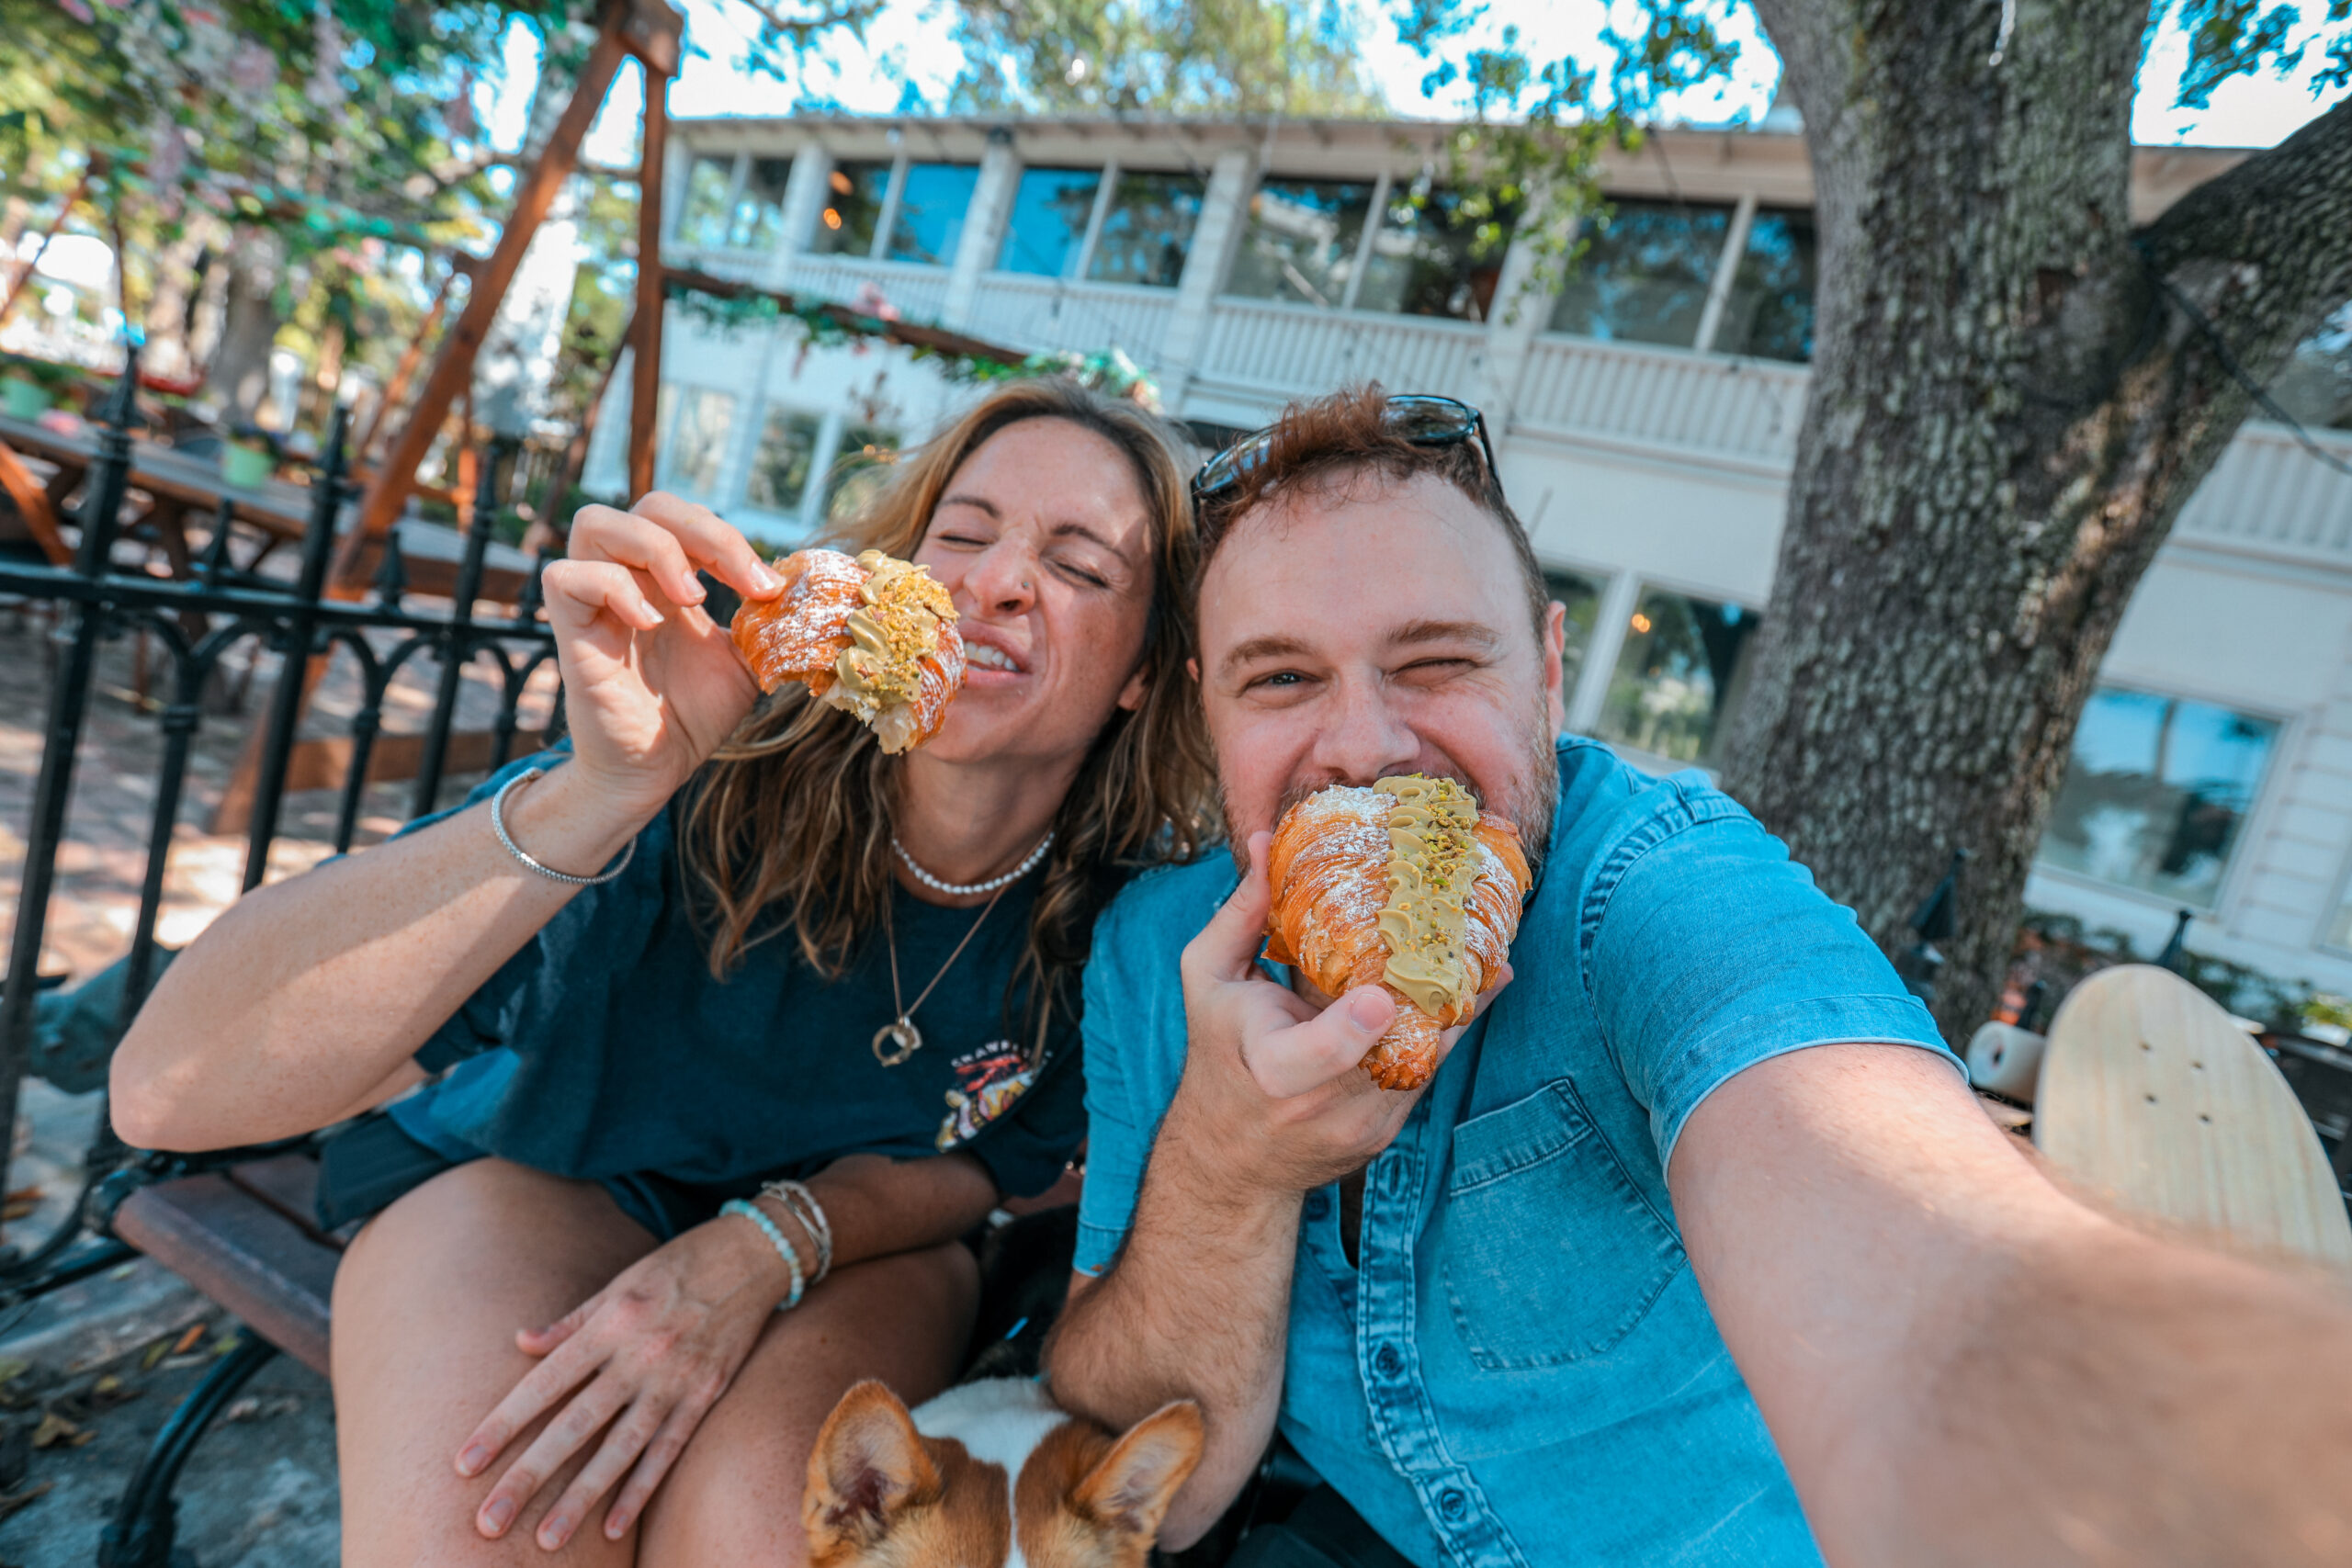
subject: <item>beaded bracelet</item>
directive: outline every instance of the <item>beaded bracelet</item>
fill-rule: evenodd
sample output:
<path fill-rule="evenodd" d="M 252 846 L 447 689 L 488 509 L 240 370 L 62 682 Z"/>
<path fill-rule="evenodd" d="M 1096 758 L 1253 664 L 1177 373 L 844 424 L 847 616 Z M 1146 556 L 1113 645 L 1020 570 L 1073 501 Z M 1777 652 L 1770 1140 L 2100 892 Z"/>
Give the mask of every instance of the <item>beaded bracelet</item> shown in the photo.
<path fill-rule="evenodd" d="M 788 1296 L 777 1304 L 776 1311 L 781 1312 L 797 1307 L 803 1296 L 806 1283 L 802 1265 L 797 1252 L 779 1227 L 753 1203 L 741 1199 L 731 1199 L 723 1203 L 719 1211 L 723 1214 L 736 1214 L 751 1220 L 764 1235 L 786 1264 L 790 1273 L 791 1284 Z"/>
<path fill-rule="evenodd" d="M 763 1185 L 760 1195 L 780 1201 L 806 1230 L 817 1247 L 818 1262 L 810 1284 L 820 1282 L 829 1275 L 834 1252 L 833 1237 L 828 1216 L 808 1186 L 796 1180 L 773 1180 Z"/>

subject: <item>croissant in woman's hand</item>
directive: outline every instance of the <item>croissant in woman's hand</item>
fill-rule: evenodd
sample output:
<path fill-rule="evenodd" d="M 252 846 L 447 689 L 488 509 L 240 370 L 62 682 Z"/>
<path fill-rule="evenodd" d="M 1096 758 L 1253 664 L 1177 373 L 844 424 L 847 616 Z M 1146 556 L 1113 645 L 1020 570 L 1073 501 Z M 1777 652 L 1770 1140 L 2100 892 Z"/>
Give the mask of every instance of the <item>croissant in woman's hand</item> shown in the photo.
<path fill-rule="evenodd" d="M 1397 1018 L 1362 1062 L 1374 1081 L 1389 1089 L 1418 1089 L 1435 1073 L 1441 1031 L 1469 1019 L 1476 1000 L 1505 961 L 1532 876 L 1513 823 L 1480 808 L 1467 789 L 1449 780 L 1412 775 L 1382 779 L 1371 788 L 1332 785 L 1292 807 L 1277 826 L 1270 852 L 1269 958 L 1295 967 L 1318 988 L 1334 998 L 1354 987 L 1380 983 L 1398 1003 Z"/>
<path fill-rule="evenodd" d="M 965 651 L 949 593 L 922 568 L 871 549 L 854 558 L 831 549 L 813 548 L 794 552 L 775 568 L 786 590 L 772 600 L 747 602 L 729 626 L 732 639 L 764 692 L 773 692 L 787 680 L 803 680 L 819 699 L 850 713 L 873 728 L 886 754 L 920 746 L 935 735 L 965 675 Z"/>

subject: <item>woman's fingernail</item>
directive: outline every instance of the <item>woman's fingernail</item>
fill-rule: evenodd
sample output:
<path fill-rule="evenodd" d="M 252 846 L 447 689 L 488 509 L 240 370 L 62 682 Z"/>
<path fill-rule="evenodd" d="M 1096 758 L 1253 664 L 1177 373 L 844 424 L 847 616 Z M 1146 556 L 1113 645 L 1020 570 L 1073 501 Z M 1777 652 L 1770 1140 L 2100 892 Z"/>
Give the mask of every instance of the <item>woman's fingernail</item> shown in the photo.
<path fill-rule="evenodd" d="M 768 592 L 781 587 L 781 579 L 763 563 L 755 563 L 748 575 L 754 589 L 761 592 Z"/>
<path fill-rule="evenodd" d="M 480 1444 L 467 1449 L 459 1458 L 458 1468 L 461 1474 L 471 1476 L 481 1470 L 491 1456 L 488 1450 Z"/>
<path fill-rule="evenodd" d="M 560 1547 L 569 1535 L 569 1523 L 563 1517 L 558 1516 L 544 1521 L 537 1533 L 539 1542 L 543 1548 L 552 1551 Z"/>
<path fill-rule="evenodd" d="M 1353 998 L 1349 1004 L 1349 1018 L 1359 1029 L 1368 1032 L 1382 1029 L 1389 1020 L 1390 1010 L 1384 1003 L 1384 999 L 1377 992 L 1364 991 Z"/>
<path fill-rule="evenodd" d="M 493 1535 L 503 1533 L 513 1520 L 516 1507 L 511 1499 L 501 1497 L 489 1504 L 483 1511 L 482 1520 L 489 1532 Z"/>
<path fill-rule="evenodd" d="M 609 1539 L 616 1540 L 626 1532 L 629 1526 L 630 1519 L 628 1514 L 616 1511 L 608 1517 L 605 1529 L 605 1533 Z"/>

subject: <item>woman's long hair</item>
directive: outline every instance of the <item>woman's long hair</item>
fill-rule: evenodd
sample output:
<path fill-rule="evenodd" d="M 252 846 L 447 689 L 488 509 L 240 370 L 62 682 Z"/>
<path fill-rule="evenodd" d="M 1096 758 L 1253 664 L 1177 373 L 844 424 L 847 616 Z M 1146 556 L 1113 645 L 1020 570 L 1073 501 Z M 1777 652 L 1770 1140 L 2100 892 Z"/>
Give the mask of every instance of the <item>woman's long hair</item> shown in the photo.
<path fill-rule="evenodd" d="M 1057 418 L 1102 436 L 1128 458 L 1149 516 L 1151 596 L 1142 660 L 1148 682 L 1138 709 L 1114 711 L 1090 750 L 1054 822 L 1056 832 L 1014 985 L 1026 987 L 1038 1043 L 1057 1009 L 1068 1016 L 1069 990 L 1087 954 L 1092 921 L 1132 863 L 1189 859 L 1216 833 L 1213 764 L 1187 671 L 1195 540 L 1187 481 L 1165 426 L 1137 407 L 1101 398 L 1064 379 L 1018 381 L 994 392 L 894 468 L 893 477 L 837 539 L 847 551 L 876 547 L 904 558 L 916 554 L 946 484 L 963 462 L 993 434 L 1028 419 Z M 792 683 L 763 701 L 705 767 L 685 818 L 680 853 L 709 939 L 710 969 L 722 979 L 751 945 L 791 930 L 808 964 L 830 978 L 841 975 L 861 940 L 888 919 L 897 775 L 869 728 Z"/>

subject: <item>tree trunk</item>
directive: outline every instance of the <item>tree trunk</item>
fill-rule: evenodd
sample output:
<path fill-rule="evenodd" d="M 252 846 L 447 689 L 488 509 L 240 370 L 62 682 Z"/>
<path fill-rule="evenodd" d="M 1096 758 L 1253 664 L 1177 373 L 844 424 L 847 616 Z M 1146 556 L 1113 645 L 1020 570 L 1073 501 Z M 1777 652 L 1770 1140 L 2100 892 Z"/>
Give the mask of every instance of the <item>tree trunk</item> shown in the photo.
<path fill-rule="evenodd" d="M 1947 1037 L 1962 1041 L 1996 1003 L 2021 909 L 2024 885 L 2081 711 L 2131 593 L 2176 517 L 2248 412 L 2249 395 L 2171 290 L 2216 322 L 2243 370 L 2266 379 L 2352 282 L 2352 107 L 2340 107 L 2281 146 L 2212 181 L 2139 235 L 2130 229 L 2130 116 L 2148 6 L 2122 0 L 2017 5 L 2005 39 L 2001 0 L 1758 0 L 1807 127 L 1822 252 L 1812 385 L 1752 685 L 1729 739 L 1725 782 L 1890 951 L 1910 942 L 1903 923 L 1959 848 L 1970 852 L 1935 1009 Z"/>
<path fill-rule="evenodd" d="M 279 241 L 266 231 L 252 231 L 241 239 L 227 259 L 228 279 L 220 337 L 208 373 L 206 387 L 222 404 L 224 420 L 232 426 L 250 423 L 268 391 L 269 357 L 282 320 L 275 299 L 285 261 Z"/>

